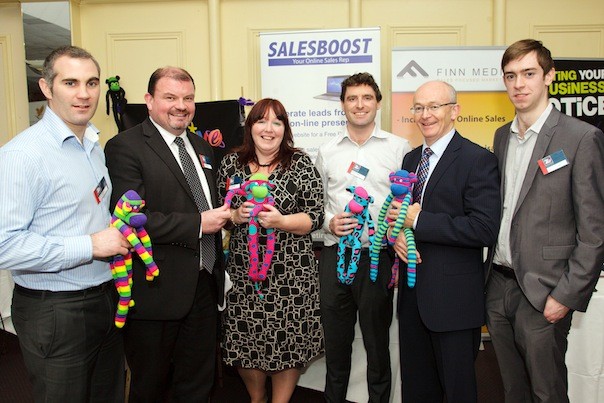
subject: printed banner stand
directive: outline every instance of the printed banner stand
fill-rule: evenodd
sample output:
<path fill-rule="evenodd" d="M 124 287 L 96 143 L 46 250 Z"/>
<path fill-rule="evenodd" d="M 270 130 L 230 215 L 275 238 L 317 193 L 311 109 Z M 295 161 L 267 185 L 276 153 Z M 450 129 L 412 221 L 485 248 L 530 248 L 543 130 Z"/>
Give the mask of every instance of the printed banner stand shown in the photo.
<path fill-rule="evenodd" d="M 262 97 L 276 98 L 282 102 L 288 112 L 296 146 L 305 150 L 314 161 L 320 144 L 341 132 L 346 122 L 340 103 L 341 82 L 350 75 L 360 72 L 367 72 L 373 75 L 376 81 L 380 83 L 380 28 L 362 28 L 364 29 L 318 30 L 260 33 Z M 379 123 L 379 114 L 376 119 Z"/>
<path fill-rule="evenodd" d="M 555 79 L 549 88 L 550 100 L 561 112 L 587 122 L 604 131 L 604 59 L 554 59 L 556 72 Z"/>
<path fill-rule="evenodd" d="M 514 118 L 514 109 L 507 96 L 503 82 L 500 64 L 505 47 L 431 47 L 429 48 L 396 48 L 392 50 L 392 132 L 408 139 L 414 147 L 422 144 L 422 136 L 415 124 L 410 108 L 413 104 L 413 94 L 420 85 L 430 80 L 441 80 L 449 83 L 457 90 L 460 112 L 455 127 L 463 136 L 491 150 L 495 130 Z"/>

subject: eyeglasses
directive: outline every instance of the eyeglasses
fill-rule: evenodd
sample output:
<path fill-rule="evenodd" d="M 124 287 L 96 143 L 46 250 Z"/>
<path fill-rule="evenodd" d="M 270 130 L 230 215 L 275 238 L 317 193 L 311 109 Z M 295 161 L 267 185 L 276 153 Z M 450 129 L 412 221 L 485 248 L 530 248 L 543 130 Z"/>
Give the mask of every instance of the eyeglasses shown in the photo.
<path fill-rule="evenodd" d="M 411 107 L 410 110 L 413 114 L 423 114 L 424 110 L 428 111 L 430 113 L 435 113 L 442 107 L 449 105 L 454 105 L 457 103 L 455 102 L 449 102 L 449 103 L 424 106 L 419 105 Z"/>

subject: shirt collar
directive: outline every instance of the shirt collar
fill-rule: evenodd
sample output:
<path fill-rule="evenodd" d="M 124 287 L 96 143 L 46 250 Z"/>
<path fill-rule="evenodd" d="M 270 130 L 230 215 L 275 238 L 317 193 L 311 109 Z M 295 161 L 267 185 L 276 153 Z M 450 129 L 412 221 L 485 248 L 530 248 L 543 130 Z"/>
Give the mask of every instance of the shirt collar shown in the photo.
<path fill-rule="evenodd" d="M 549 103 L 548 105 L 539 117 L 527 130 L 525 134 L 525 138 L 532 133 L 538 134 L 541 130 L 546 121 L 550 114 L 553 108 L 553 104 Z M 516 115 L 513 120 L 511 126 L 510 130 L 514 135 L 518 136 L 519 132 L 518 121 L 518 116 Z"/>
<path fill-rule="evenodd" d="M 62 145 L 68 139 L 72 138 L 79 142 L 79 141 L 74 133 L 60 117 L 51 109 L 50 105 L 47 104 L 44 113 L 43 119 L 49 127 L 49 131 L 58 143 Z M 83 138 L 84 143 L 89 142 L 94 143 L 98 143 L 99 137 L 99 131 L 93 124 L 89 122 L 85 130 Z"/>
<path fill-rule="evenodd" d="M 162 127 L 158 124 L 150 117 L 149 118 L 160 134 L 168 146 L 170 146 L 173 144 L 176 137 L 182 137 L 186 145 L 187 141 L 188 143 L 188 138 L 186 135 L 186 130 L 185 130 L 178 136 L 175 135 L 171 133 Z"/>
<path fill-rule="evenodd" d="M 365 143 L 367 143 L 372 137 L 379 138 L 387 138 L 388 134 L 384 132 L 383 133 L 376 122 L 374 122 L 374 127 L 372 132 Z M 345 138 L 349 139 L 352 143 L 352 140 L 349 134 L 348 130 L 347 125 L 346 125 L 339 135 L 338 142 L 339 143 L 341 143 Z"/>
<path fill-rule="evenodd" d="M 442 137 L 429 147 L 433 152 L 436 156 L 440 157 L 444 152 L 452 139 L 455 133 L 455 127 L 452 130 Z M 422 148 L 422 153 L 427 146 L 424 141 Z"/>

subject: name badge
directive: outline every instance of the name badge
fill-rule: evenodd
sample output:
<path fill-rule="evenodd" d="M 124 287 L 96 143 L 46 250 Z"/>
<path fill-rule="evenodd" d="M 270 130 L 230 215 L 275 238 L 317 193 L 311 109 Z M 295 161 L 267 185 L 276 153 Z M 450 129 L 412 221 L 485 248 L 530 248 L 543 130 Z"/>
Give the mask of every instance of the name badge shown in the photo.
<path fill-rule="evenodd" d="M 202 168 L 207 169 L 212 169 L 211 161 L 210 161 L 209 157 L 206 156 L 202 154 L 199 154 L 199 158 Z"/>
<path fill-rule="evenodd" d="M 108 191 L 108 186 L 105 178 L 103 177 L 93 191 L 94 196 L 97 203 L 98 204 L 99 204 Z"/>
<path fill-rule="evenodd" d="M 546 175 L 559 169 L 569 164 L 569 163 L 562 149 L 558 151 L 553 153 L 545 157 L 538 161 L 538 164 L 543 174 Z"/>
<path fill-rule="evenodd" d="M 227 192 L 228 191 L 233 190 L 241 187 L 242 180 L 241 178 L 237 176 L 233 176 L 232 178 L 227 178 L 226 185 Z"/>
<path fill-rule="evenodd" d="M 353 162 L 352 162 L 349 167 L 347 172 L 352 175 L 364 181 L 368 174 L 369 170 L 369 169 L 357 163 Z"/>

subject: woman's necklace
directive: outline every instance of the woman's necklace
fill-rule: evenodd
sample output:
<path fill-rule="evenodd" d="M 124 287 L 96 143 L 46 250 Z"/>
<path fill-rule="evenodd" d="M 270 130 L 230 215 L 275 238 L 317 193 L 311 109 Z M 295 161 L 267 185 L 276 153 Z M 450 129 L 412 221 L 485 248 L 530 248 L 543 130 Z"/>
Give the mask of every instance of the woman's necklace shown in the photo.
<path fill-rule="evenodd" d="M 257 163 L 257 166 L 260 167 L 269 167 L 274 163 L 270 162 L 266 164 L 263 164 Z"/>

